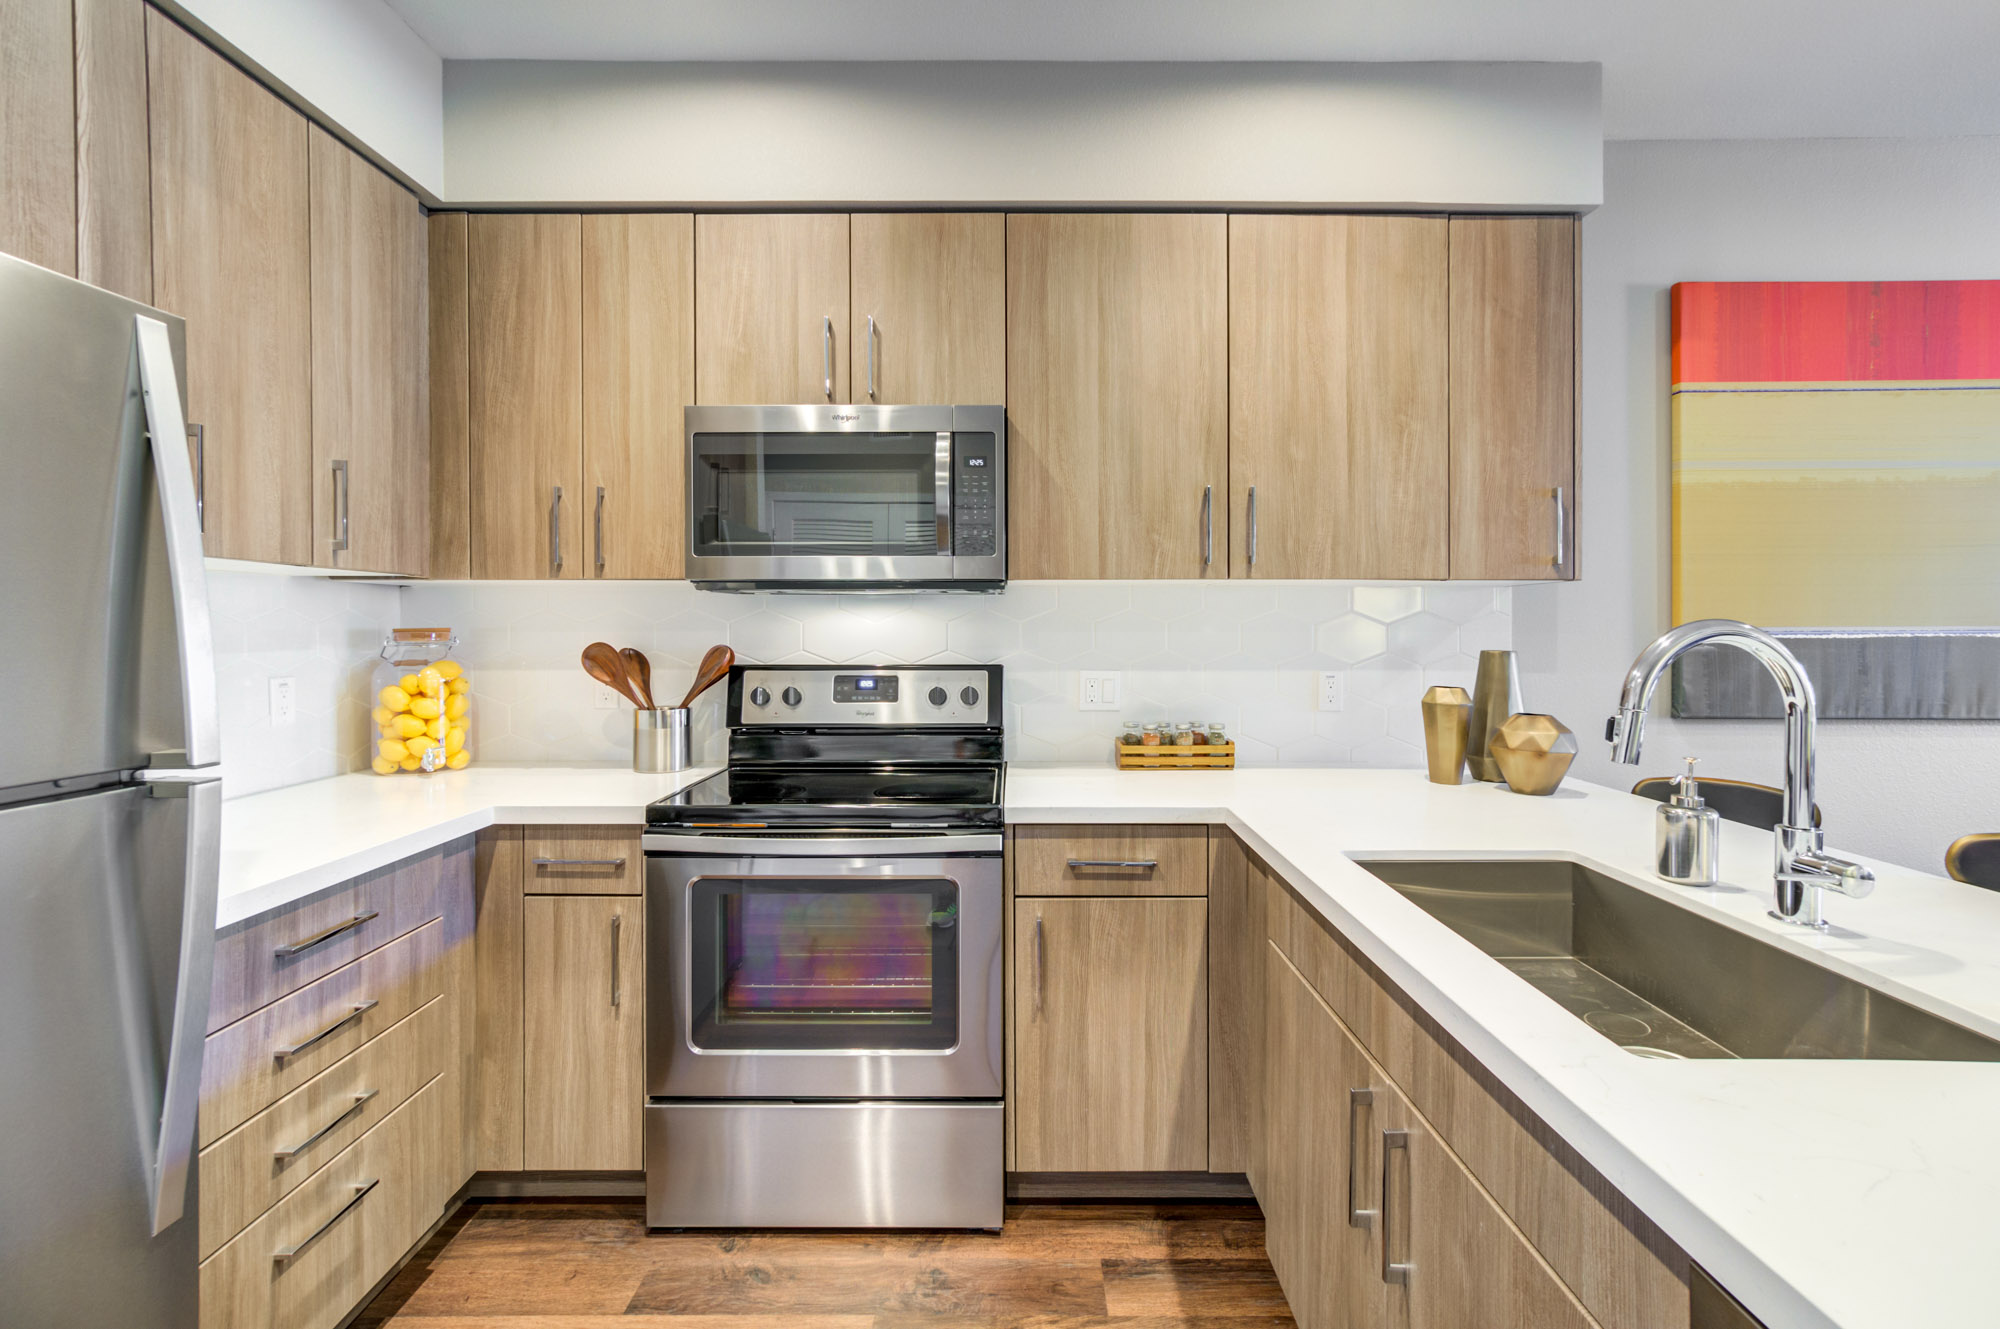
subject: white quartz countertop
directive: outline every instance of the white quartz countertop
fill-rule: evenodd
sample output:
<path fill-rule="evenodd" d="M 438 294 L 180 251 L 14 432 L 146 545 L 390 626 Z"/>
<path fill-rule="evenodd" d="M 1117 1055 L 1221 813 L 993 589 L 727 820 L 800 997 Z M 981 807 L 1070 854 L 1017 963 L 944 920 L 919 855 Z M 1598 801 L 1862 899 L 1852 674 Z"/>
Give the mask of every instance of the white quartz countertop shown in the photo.
<path fill-rule="evenodd" d="M 1877 862 L 1877 892 L 1865 901 L 1829 896 L 1830 933 L 1814 934 L 1768 919 L 1770 836 L 1725 823 L 1720 888 L 1690 891 L 1651 876 L 1653 804 L 1610 789 L 1570 782 L 1549 799 L 1519 797 L 1496 785 L 1433 786 L 1418 771 L 1290 768 L 1206 772 L 1133 772 L 1011 765 L 1006 776 L 1009 822 L 1200 822 L 1228 827 L 1771 1328 L 1901 1329 L 2000 1324 L 2000 1280 L 1990 1270 L 2000 1227 L 2000 1063 L 1644 1060 L 1618 1049 L 1358 866 L 1356 858 L 1553 857 L 1582 863 L 2000 1038 L 2000 895 Z M 224 808 L 221 927 L 495 823 L 639 823 L 646 804 L 711 772 L 646 777 L 613 768 L 475 768 L 430 780 L 358 774 L 229 801 Z"/>

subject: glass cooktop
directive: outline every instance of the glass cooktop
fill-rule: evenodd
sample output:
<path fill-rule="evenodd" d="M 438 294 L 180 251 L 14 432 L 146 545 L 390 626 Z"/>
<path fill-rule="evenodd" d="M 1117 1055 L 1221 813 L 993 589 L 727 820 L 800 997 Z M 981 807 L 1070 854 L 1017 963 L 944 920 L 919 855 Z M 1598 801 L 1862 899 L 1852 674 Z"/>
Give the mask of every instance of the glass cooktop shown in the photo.
<path fill-rule="evenodd" d="M 810 765 L 731 767 L 650 806 L 648 823 L 703 829 L 753 829 L 762 825 L 848 827 L 922 828 L 1001 825 L 1001 767 L 974 763 L 916 767 L 850 766 L 816 763 Z"/>

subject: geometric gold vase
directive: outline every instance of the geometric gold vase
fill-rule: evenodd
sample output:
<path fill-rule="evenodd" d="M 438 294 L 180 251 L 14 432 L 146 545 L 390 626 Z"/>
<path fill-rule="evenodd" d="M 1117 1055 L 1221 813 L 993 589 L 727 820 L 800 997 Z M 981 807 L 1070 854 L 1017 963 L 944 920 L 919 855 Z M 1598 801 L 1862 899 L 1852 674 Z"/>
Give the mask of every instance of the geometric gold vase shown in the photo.
<path fill-rule="evenodd" d="M 1439 685 L 1431 687 L 1423 695 L 1421 705 L 1424 726 L 1428 778 L 1433 783 L 1451 785 L 1461 784 L 1467 756 L 1469 722 L 1472 705 L 1470 697 L 1463 688 Z"/>
<path fill-rule="evenodd" d="M 1577 741 L 1572 731 L 1549 715 L 1522 713 L 1509 717 L 1495 733 L 1491 746 L 1492 755 L 1509 787 L 1517 793 L 1533 795 L 1549 795 L 1560 785 L 1578 750 Z"/>

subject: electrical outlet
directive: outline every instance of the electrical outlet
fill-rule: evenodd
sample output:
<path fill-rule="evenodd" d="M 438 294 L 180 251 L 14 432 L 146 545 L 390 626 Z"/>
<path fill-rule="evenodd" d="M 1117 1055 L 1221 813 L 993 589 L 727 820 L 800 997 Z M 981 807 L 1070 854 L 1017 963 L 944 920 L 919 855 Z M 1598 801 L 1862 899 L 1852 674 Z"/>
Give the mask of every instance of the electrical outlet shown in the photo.
<path fill-rule="evenodd" d="M 271 728 L 284 728 L 292 726 L 296 719 L 295 679 L 291 677 L 274 677 L 269 680 L 269 720 Z"/>
<path fill-rule="evenodd" d="M 1339 712 L 1344 710 L 1344 689 L 1342 675 L 1335 671 L 1322 671 L 1317 674 L 1317 687 L 1315 695 L 1315 709 L 1324 712 Z"/>
<path fill-rule="evenodd" d="M 594 690 L 595 704 L 596 709 L 605 710 L 616 709 L 620 700 L 618 693 L 609 686 L 593 681 L 592 685 Z"/>
<path fill-rule="evenodd" d="M 1115 671 L 1103 672 L 1083 671 L 1079 675 L 1078 709 L 1089 711 L 1117 711 L 1120 707 L 1121 685 L 1121 674 Z"/>

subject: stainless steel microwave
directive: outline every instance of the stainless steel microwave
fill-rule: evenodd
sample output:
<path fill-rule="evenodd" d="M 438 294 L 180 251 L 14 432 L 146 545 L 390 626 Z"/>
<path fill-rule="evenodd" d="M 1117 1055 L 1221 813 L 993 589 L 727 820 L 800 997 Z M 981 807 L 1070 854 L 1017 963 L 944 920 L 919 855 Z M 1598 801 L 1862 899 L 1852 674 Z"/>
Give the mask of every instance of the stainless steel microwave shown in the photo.
<path fill-rule="evenodd" d="M 685 411 L 687 451 L 687 575 L 697 586 L 720 590 L 996 590 L 1005 583 L 1007 522 L 1005 412 L 1001 406 L 802 405 L 794 406 L 690 406 Z"/>

